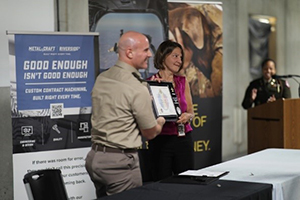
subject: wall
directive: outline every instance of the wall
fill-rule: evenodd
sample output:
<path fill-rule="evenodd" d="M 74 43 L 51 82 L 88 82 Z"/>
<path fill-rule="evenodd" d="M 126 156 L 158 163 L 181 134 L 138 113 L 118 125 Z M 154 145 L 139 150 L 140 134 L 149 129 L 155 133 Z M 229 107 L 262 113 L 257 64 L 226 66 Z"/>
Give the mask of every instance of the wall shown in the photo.
<path fill-rule="evenodd" d="M 300 2 L 296 0 L 223 0 L 223 19 L 224 35 L 223 39 L 224 43 L 223 72 L 223 101 L 222 154 L 223 160 L 228 160 L 246 154 L 247 150 L 247 112 L 241 108 L 241 104 L 245 90 L 251 79 L 249 72 L 248 41 L 248 18 L 249 14 L 255 14 L 270 15 L 277 18 L 277 53 L 277 60 L 278 74 L 300 74 L 300 68 L 298 65 L 298 61 L 300 49 L 300 39 L 298 35 L 300 27 Z M 7 47 L 7 41 L 3 30 L 53 30 L 55 25 L 55 14 L 53 0 L 28 0 L 24 3 L 20 4 L 22 0 L 11 0 L 9 1 L 1 0 L 0 14 L 2 19 L 10 18 L 9 22 L 1 21 L 0 31 L 0 47 Z M 0 175 L 1 179 L 0 188 L 0 199 L 7 200 L 12 200 L 12 183 L 11 142 L 10 105 L 8 81 L 8 52 L 0 49 L 0 86 L 4 86 L 0 90 L 1 94 L 0 99 L 1 124 L 0 145 L 1 156 Z M 61 31 L 80 32 L 88 32 L 88 0 L 59 0 Z M 289 80 L 292 90 L 292 98 L 298 98 L 298 84 L 295 80 Z M 46 21 L 44 15 L 48 16 Z"/>
<path fill-rule="evenodd" d="M 13 200 L 13 182 L 12 159 L 12 136 L 11 121 L 10 98 L 10 85 L 9 81 L 10 76 L 9 72 L 8 39 L 5 31 L 53 31 L 55 27 L 55 17 L 54 0 L 28 0 L 24 1 L 20 0 L 0 0 L 0 16 L 1 20 L 0 25 L 0 94 L 0 111 L 1 115 L 0 120 L 0 158 L 1 162 L 0 169 L 0 200 Z"/>
<path fill-rule="evenodd" d="M 0 131 L 1 129 L 0 138 L 1 143 L 0 146 L 0 157 L 1 161 L 0 170 L 0 180 L 1 178 L 0 187 L 0 199 L 3 200 L 10 200 L 13 195 L 13 189 L 12 191 L 13 183 L 12 160 L 12 138 L 11 127 L 10 100 L 10 92 L 9 87 L 0 87 L 0 111 L 2 118 L 1 116 Z"/>
<path fill-rule="evenodd" d="M 286 68 L 286 74 L 293 74 L 300 75 L 299 59 L 300 45 L 300 39 L 299 35 L 300 29 L 300 18 L 299 13 L 300 5 L 300 1 L 294 0 L 286 0 L 285 11 L 286 9 L 285 22 L 285 26 L 281 27 L 284 31 L 285 35 L 285 39 L 286 39 L 282 46 L 285 48 L 285 51 L 281 51 L 280 48 L 278 53 L 282 55 L 285 59 L 285 61 L 282 66 Z M 294 98 L 298 98 L 300 94 L 298 94 L 299 82 L 300 80 L 299 77 L 297 81 L 290 79 L 289 82 L 291 86 Z"/>
<path fill-rule="evenodd" d="M 241 1 L 231 0 L 229 1 L 223 1 L 224 14 L 223 19 L 224 34 L 223 39 L 223 53 L 224 51 L 223 60 L 223 111 L 222 144 L 222 154 L 223 160 L 228 160 L 235 157 L 246 154 L 247 144 L 247 131 L 246 129 L 247 121 L 245 113 L 241 106 L 242 99 L 241 99 L 245 89 L 244 85 L 248 84 L 250 77 L 248 70 L 248 47 L 247 43 L 248 31 L 247 27 L 248 19 L 247 15 L 244 15 L 245 11 L 240 9 L 245 6 L 246 1 Z M 243 76 L 239 75 L 243 73 Z"/>
<path fill-rule="evenodd" d="M 240 106 L 243 99 L 246 87 L 252 79 L 249 73 L 249 61 L 248 30 L 248 18 L 250 14 L 269 15 L 277 18 L 277 43 L 277 62 L 278 74 L 283 74 L 288 73 L 284 67 L 285 59 L 285 55 L 281 52 L 285 51 L 285 7 L 286 2 L 279 0 L 257 0 L 237 1 L 233 0 L 231 1 L 223 1 L 225 17 L 223 22 L 224 26 L 224 45 L 223 78 L 224 87 L 223 88 L 223 116 L 224 116 L 222 133 L 223 137 L 222 144 L 223 160 L 227 160 L 247 153 L 247 111 Z"/>

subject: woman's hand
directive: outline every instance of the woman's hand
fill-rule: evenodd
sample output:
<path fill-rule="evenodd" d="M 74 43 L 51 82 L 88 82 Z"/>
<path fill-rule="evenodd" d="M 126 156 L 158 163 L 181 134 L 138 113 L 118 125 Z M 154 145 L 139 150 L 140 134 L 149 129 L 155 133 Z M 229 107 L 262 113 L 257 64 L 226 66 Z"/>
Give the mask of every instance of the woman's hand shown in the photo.
<path fill-rule="evenodd" d="M 181 123 L 185 124 L 191 122 L 192 118 L 193 118 L 193 114 L 185 112 L 181 114 L 181 115 L 177 121 L 177 123 Z"/>
<path fill-rule="evenodd" d="M 162 83 L 163 79 L 159 77 L 155 76 L 152 76 L 150 80 L 152 81 L 156 81 L 160 83 L 161 81 Z"/>
<path fill-rule="evenodd" d="M 269 98 L 267 101 L 269 104 L 269 102 L 273 102 L 276 101 L 276 97 L 273 95 L 270 97 Z"/>
<path fill-rule="evenodd" d="M 255 88 L 252 89 L 251 98 L 253 102 L 256 98 L 257 96 L 257 89 Z"/>

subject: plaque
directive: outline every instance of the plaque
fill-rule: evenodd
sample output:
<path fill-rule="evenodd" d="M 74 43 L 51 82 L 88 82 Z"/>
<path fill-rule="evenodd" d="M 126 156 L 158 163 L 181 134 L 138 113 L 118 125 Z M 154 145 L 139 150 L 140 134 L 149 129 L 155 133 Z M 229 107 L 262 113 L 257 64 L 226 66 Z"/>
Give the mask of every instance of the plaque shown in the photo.
<path fill-rule="evenodd" d="M 147 81 L 149 90 L 153 98 L 152 102 L 153 104 L 154 113 L 156 117 L 163 117 L 168 121 L 177 121 L 179 116 L 181 115 L 181 111 L 179 103 L 172 83 L 170 82 Z"/>

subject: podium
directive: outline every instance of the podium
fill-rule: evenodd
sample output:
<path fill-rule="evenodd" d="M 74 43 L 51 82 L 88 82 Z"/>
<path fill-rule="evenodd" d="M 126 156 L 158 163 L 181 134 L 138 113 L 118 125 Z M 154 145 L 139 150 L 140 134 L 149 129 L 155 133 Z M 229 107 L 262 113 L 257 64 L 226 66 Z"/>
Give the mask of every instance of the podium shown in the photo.
<path fill-rule="evenodd" d="M 268 148 L 281 148 L 296 149 L 300 149 L 300 99 L 281 99 L 274 102 L 267 103 L 248 109 L 248 154 L 252 153 Z"/>

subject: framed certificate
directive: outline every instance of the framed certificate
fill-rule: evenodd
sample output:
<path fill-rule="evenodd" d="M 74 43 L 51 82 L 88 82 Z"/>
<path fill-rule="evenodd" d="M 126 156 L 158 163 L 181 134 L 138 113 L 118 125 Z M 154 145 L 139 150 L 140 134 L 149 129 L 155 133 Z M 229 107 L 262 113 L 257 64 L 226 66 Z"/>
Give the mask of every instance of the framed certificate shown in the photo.
<path fill-rule="evenodd" d="M 181 115 L 181 111 L 179 103 L 173 86 L 171 82 L 163 82 L 151 81 L 147 81 L 148 83 L 149 90 L 153 98 L 153 106 L 156 117 L 163 117 L 168 121 L 177 121 L 179 115 L 180 116 Z"/>

